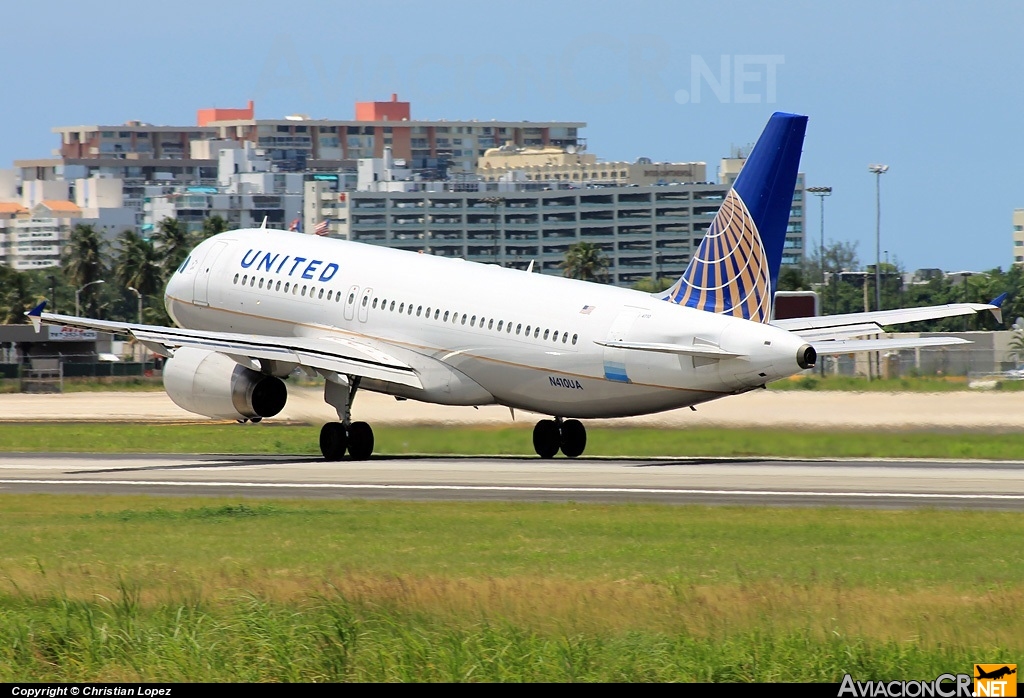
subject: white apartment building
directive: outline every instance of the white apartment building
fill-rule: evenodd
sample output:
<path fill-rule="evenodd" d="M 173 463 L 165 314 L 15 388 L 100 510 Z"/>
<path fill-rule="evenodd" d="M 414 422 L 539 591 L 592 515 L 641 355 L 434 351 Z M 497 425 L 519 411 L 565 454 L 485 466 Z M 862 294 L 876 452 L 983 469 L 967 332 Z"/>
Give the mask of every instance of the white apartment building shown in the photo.
<path fill-rule="evenodd" d="M 144 189 L 143 219 L 142 232 L 147 233 L 156 229 L 164 218 L 173 218 L 183 222 L 189 231 L 201 231 L 205 218 L 219 216 L 227 222 L 229 228 L 259 227 L 265 219 L 268 226 L 278 228 L 287 227 L 302 216 L 304 174 L 292 172 L 276 172 L 263 151 L 246 144 L 218 149 L 218 167 L 216 185 L 147 185 Z"/>
<path fill-rule="evenodd" d="M 1024 265 L 1024 209 L 1015 209 L 1012 216 L 1013 234 L 1013 264 Z"/>

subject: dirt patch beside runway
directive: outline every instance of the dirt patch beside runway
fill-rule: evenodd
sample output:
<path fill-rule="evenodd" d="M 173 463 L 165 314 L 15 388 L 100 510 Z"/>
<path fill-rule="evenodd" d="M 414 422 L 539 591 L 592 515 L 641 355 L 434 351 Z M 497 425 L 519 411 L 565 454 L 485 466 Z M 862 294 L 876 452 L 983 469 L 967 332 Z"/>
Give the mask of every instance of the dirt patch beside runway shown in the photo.
<path fill-rule="evenodd" d="M 976 392 L 924 393 L 776 392 L 760 391 L 729 397 L 699 406 L 695 412 L 687 408 L 648 416 L 611 420 L 586 420 L 589 426 L 652 426 L 668 428 L 706 427 L 936 429 L 964 429 L 1003 431 L 1024 429 L 1024 395 L 1017 393 Z M 141 393 L 95 392 L 52 395 L 0 394 L 0 421 L 86 421 L 179 422 L 207 421 L 176 406 L 163 392 Z M 475 424 L 499 426 L 535 422 L 537 415 L 517 410 L 515 423 L 506 407 L 488 406 L 479 408 L 438 406 L 411 401 L 397 401 L 391 397 L 361 391 L 354 404 L 353 418 L 376 424 L 404 425 L 427 424 Z M 335 411 L 322 400 L 322 393 L 315 388 L 291 388 L 287 408 L 275 419 L 319 423 L 337 419 Z"/>

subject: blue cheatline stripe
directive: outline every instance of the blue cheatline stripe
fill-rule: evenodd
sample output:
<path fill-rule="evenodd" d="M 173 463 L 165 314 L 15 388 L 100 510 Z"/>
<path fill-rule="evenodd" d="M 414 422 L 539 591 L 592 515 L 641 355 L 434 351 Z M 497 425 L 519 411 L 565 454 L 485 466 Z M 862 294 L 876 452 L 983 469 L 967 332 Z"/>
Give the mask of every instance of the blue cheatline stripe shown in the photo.
<path fill-rule="evenodd" d="M 621 363 L 605 362 L 604 367 L 606 380 L 629 383 L 630 381 L 626 373 L 625 365 Z"/>

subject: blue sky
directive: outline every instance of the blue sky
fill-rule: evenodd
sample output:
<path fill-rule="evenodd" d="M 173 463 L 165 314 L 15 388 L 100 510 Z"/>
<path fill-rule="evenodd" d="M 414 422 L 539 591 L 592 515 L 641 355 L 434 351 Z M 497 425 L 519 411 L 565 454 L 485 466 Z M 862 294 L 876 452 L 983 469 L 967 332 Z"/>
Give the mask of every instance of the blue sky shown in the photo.
<path fill-rule="evenodd" d="M 772 111 L 793 111 L 810 115 L 802 163 L 809 185 L 831 185 L 835 192 L 826 202 L 825 240 L 856 241 L 862 262 L 873 262 L 875 254 L 875 178 L 866 167 L 875 162 L 891 165 L 882 179 L 882 248 L 906 268 L 983 269 L 1011 265 L 1012 209 L 1024 206 L 1022 141 L 1019 131 L 1024 112 L 1023 2 L 888 2 L 629 2 L 396 2 L 234 1 L 157 3 L 99 0 L 70 7 L 58 2 L 9 3 L 4 10 L 6 60 L 0 70 L 8 94 L 0 118 L 6 138 L 0 145 L 0 168 L 17 159 L 49 156 L 57 141 L 53 125 L 117 124 L 134 118 L 156 124 L 193 124 L 198 107 L 240 107 L 255 98 L 258 119 L 299 113 L 328 118 L 352 118 L 355 100 L 386 100 L 393 91 L 411 101 L 414 119 L 583 120 L 590 151 L 605 159 L 705 160 L 712 176 L 731 147 L 753 143 Z M 814 199 L 807 216 L 809 244 L 819 241 L 818 199 Z"/>

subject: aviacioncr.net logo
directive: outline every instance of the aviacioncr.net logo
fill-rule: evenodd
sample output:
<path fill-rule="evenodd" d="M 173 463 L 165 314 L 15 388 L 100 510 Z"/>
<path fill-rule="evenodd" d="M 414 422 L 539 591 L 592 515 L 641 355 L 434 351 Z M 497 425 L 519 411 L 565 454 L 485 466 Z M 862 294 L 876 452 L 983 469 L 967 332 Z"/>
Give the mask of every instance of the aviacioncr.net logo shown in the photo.
<path fill-rule="evenodd" d="M 972 698 L 972 676 L 968 674 L 950 674 L 946 673 L 931 681 L 904 681 L 900 680 L 882 681 L 854 681 L 849 673 L 845 675 L 838 693 L 838 697 L 848 696 L 859 698 Z"/>

